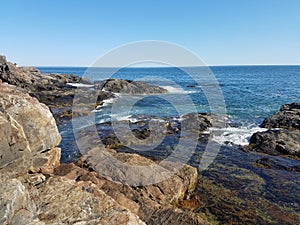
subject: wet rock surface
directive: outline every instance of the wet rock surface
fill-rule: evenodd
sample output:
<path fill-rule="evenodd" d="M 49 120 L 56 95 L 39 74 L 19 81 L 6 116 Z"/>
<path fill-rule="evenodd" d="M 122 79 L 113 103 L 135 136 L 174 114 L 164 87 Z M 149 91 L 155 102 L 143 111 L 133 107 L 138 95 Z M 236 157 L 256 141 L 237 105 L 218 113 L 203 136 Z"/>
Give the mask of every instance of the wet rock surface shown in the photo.
<path fill-rule="evenodd" d="M 300 155 L 300 103 L 290 103 L 282 106 L 278 112 L 268 118 L 265 119 L 261 126 L 262 127 L 270 129 L 268 131 L 255 133 L 250 140 L 250 145 L 245 148 L 247 150 L 261 152 L 272 155 L 279 155 L 291 157 L 299 159 Z"/>
<path fill-rule="evenodd" d="M 137 153 L 148 158 L 160 160 L 164 159 L 170 155 L 174 150 L 180 139 L 182 139 L 186 142 L 190 143 L 194 142 L 195 144 L 200 143 L 206 145 L 212 136 L 206 130 L 212 126 L 212 115 L 208 114 L 200 114 L 192 113 L 180 118 L 159 118 L 143 115 L 131 118 L 133 121 L 126 120 L 122 121 L 116 121 L 112 124 L 111 122 L 102 123 L 96 125 L 96 130 L 94 126 L 88 126 L 76 133 L 77 143 L 80 143 L 78 152 L 84 153 L 92 148 L 96 146 L 104 146 L 108 148 L 115 149 L 119 152 L 133 153 Z M 70 148 L 74 149 L 78 146 L 70 145 Z M 119 134 L 122 134 L 121 137 L 115 134 L 117 130 Z M 149 148 L 149 146 L 157 146 L 154 148 Z M 185 151 L 181 151 L 183 155 Z M 75 145 L 75 138 L 73 142 Z M 188 142 L 189 139 L 192 142 Z"/>
<path fill-rule="evenodd" d="M 300 157 L 300 131 L 298 130 L 288 130 L 284 129 L 282 130 L 269 130 L 264 132 L 256 133 L 251 137 L 250 141 L 251 145 L 251 149 L 258 152 L 263 152 L 272 155 L 285 155 L 295 157 Z"/>
<path fill-rule="evenodd" d="M 294 102 L 296 103 L 286 104 L 281 106 L 280 110 L 273 115 L 265 119 L 261 125 L 261 127 L 268 128 L 275 128 L 300 129 L 300 102 Z"/>

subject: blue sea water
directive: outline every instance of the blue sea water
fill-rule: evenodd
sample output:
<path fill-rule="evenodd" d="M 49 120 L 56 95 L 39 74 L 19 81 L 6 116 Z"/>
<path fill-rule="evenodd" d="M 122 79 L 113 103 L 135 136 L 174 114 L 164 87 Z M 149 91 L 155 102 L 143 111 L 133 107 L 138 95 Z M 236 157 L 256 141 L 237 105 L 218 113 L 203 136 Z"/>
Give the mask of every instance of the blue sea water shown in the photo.
<path fill-rule="evenodd" d="M 115 102 L 108 100 L 96 113 L 96 123 L 108 122 L 111 118 L 118 120 L 127 119 L 135 115 L 140 115 L 166 117 L 182 116 L 191 112 L 211 112 L 211 106 L 208 101 L 203 89 L 210 90 L 209 94 L 212 95 L 220 88 L 226 110 L 226 114 L 230 122 L 235 125 L 223 131 L 223 135 L 219 137 L 214 137 L 216 142 L 227 143 L 232 143 L 238 145 L 243 145 L 247 144 L 249 139 L 254 132 L 260 131 L 258 127 L 261 122 L 280 108 L 281 105 L 292 102 L 300 101 L 300 66 L 216 66 L 208 68 L 203 67 L 179 68 L 172 67 L 164 68 L 123 68 L 119 70 L 112 68 L 59 67 L 40 67 L 41 72 L 50 73 L 75 74 L 79 76 L 88 78 L 93 81 L 101 80 L 111 78 L 117 78 L 131 80 L 144 80 L 150 83 L 161 86 L 169 90 L 169 94 L 165 95 L 137 96 L 119 95 L 120 102 L 125 106 L 115 112 L 111 113 L 111 105 Z M 73 139 L 71 126 L 59 126 L 63 139 L 61 145 L 67 149 L 63 153 L 63 158 L 72 158 L 73 147 L 68 144 Z M 121 110 L 127 105 L 133 102 L 135 102 L 129 111 Z M 210 77 L 205 76 L 209 73 Z M 186 101 L 187 98 L 192 101 Z"/>
<path fill-rule="evenodd" d="M 214 66 L 209 68 L 215 77 L 222 91 L 224 98 L 227 114 L 231 116 L 233 120 L 243 125 L 260 124 L 262 120 L 276 111 L 283 104 L 291 102 L 300 101 L 300 66 Z M 87 72 L 87 68 L 83 67 L 40 67 L 39 69 L 44 73 L 53 73 L 74 74 L 86 77 L 94 81 L 110 78 L 118 78 L 132 80 L 139 80 L 147 76 L 146 81 L 167 88 L 170 92 L 168 98 L 175 104 L 170 104 L 164 99 L 159 96 L 145 97 L 135 105 L 130 114 L 147 114 L 161 116 L 171 116 L 177 114 L 176 107 L 186 113 L 192 112 L 194 106 L 198 112 L 209 112 L 210 108 L 206 97 L 201 89 L 195 81 L 185 72 L 178 68 L 124 68 L 112 74 L 112 69 L 95 68 L 91 69 Z M 181 101 L 183 95 L 187 95 L 193 100 L 193 105 L 189 105 Z M 189 68 L 190 72 L 197 75 L 201 79 L 202 68 Z M 212 85 L 210 80 L 201 80 L 201 85 L 206 86 Z M 213 83 L 211 89 L 216 88 Z"/>
<path fill-rule="evenodd" d="M 253 133 L 259 131 L 258 126 L 264 119 L 274 113 L 283 104 L 300 101 L 300 66 L 214 66 L 209 68 L 195 67 L 182 69 L 173 67 L 163 68 L 124 68 L 117 70 L 110 68 L 63 67 L 40 67 L 41 72 L 48 73 L 77 74 L 75 75 L 86 77 L 93 81 L 101 80 L 111 78 L 118 78 L 132 80 L 145 80 L 150 83 L 161 86 L 169 90 L 169 94 L 165 95 L 145 96 L 119 96 L 125 106 L 132 101 L 137 101 L 129 111 L 118 110 L 113 116 L 110 109 L 114 101 L 109 101 L 96 112 L 96 122 L 99 123 L 109 121 L 112 117 L 118 120 L 127 119 L 135 115 L 146 115 L 164 117 L 180 116 L 192 112 L 210 112 L 211 107 L 202 88 L 207 88 L 212 93 L 220 87 L 226 110 L 226 114 L 231 122 L 236 127 L 229 127 L 221 137 L 215 137 L 215 141 L 224 143 L 228 142 L 239 145 L 245 145 Z M 73 139 L 71 126 L 59 126 L 63 139 L 61 145 L 66 148 L 61 160 L 72 158 L 73 147 L 68 144 Z M 206 77 L 207 73 L 214 76 L 216 80 Z M 187 97 L 193 101 L 186 101 Z"/>

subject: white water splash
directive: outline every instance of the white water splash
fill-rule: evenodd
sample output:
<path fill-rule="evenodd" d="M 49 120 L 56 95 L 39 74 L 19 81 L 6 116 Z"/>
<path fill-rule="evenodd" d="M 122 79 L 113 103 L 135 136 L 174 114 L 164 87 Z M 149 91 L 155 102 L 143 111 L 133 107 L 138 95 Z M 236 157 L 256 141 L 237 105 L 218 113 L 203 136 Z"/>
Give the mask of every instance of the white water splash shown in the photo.
<path fill-rule="evenodd" d="M 232 145 L 237 145 L 244 146 L 249 144 L 249 140 L 252 135 L 257 132 L 262 132 L 267 130 L 268 129 L 257 127 L 258 126 L 253 127 L 249 126 L 250 127 L 242 126 L 240 127 L 236 127 L 216 128 L 210 128 L 209 130 L 213 135 L 212 140 L 221 144 Z"/>

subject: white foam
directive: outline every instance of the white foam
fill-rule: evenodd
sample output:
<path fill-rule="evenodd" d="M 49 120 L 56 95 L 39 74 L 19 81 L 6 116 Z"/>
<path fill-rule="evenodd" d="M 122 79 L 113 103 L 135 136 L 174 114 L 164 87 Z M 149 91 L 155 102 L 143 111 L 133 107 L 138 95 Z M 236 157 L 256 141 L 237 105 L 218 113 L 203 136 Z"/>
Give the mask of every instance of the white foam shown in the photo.
<path fill-rule="evenodd" d="M 103 104 L 102 105 L 98 105 L 93 111 L 94 112 L 101 112 L 103 108 L 104 107 L 109 106 L 107 105 L 113 104 L 116 99 L 117 98 L 111 98 L 109 99 L 103 100 Z"/>
<path fill-rule="evenodd" d="M 171 86 L 159 86 L 165 89 L 171 94 L 184 94 L 195 93 L 200 92 L 196 90 L 190 91 L 184 90 L 183 88 Z"/>
<path fill-rule="evenodd" d="M 114 98 L 108 98 L 110 99 L 103 100 L 103 105 L 101 106 L 106 106 L 110 104 L 113 104 L 116 99 Z"/>
<path fill-rule="evenodd" d="M 112 115 L 112 118 L 118 121 L 120 121 L 129 120 L 130 122 L 130 119 L 131 115 L 124 116 L 120 116 L 116 115 L 113 117 Z"/>
<path fill-rule="evenodd" d="M 84 87 L 91 88 L 95 86 L 93 85 L 91 85 L 79 83 L 67 83 L 67 85 L 69 85 L 73 87 Z"/>
<path fill-rule="evenodd" d="M 249 144 L 249 140 L 252 135 L 257 132 L 262 132 L 267 130 L 268 129 L 257 127 L 258 126 L 254 127 L 237 127 L 217 128 L 210 128 L 209 131 L 213 134 L 212 139 L 212 140 L 221 144 L 234 145 L 238 145 L 242 146 L 247 145 Z"/>

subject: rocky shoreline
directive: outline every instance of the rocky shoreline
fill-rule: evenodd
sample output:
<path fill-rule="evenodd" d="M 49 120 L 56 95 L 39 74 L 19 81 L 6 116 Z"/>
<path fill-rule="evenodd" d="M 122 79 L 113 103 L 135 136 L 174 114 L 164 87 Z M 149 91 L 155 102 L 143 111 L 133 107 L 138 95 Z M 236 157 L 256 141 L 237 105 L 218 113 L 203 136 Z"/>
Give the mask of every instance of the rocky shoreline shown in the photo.
<path fill-rule="evenodd" d="M 0 165 L 2 186 L 0 190 L 0 224 L 146 224 L 169 224 L 175 222 L 179 224 L 210 224 L 189 209 L 198 201 L 194 193 L 198 177 L 196 168 L 186 165 L 172 177 L 157 184 L 140 187 L 134 187 L 124 184 L 112 182 L 109 178 L 100 177 L 95 171 L 97 164 L 90 162 L 90 155 L 94 152 L 109 152 L 119 159 L 130 165 L 155 165 L 154 161 L 135 154 L 119 153 L 109 149 L 95 149 L 85 156 L 75 164 L 59 164 L 61 149 L 57 147 L 61 139 L 57 129 L 55 121 L 47 106 L 30 96 L 34 96 L 45 102 L 49 101 L 49 107 L 57 103 L 50 98 L 49 91 L 55 95 L 60 92 L 59 98 L 67 98 L 73 94 L 73 90 L 61 85 L 70 82 L 69 78 L 78 81 L 72 76 L 67 77 L 64 81 L 55 83 L 52 75 L 42 80 L 41 86 L 45 86 L 49 89 L 41 91 L 37 94 L 40 84 L 36 84 L 39 80 L 29 80 L 37 85 L 35 86 L 26 83 L 28 75 L 32 73 L 38 77 L 42 76 L 38 70 L 18 68 L 14 65 L 6 62 L 2 56 L 2 66 L 0 72 L 1 84 L 0 89 L 1 99 L 0 104 L 1 132 L 2 136 L 1 145 L 1 156 Z M 165 92 L 165 90 L 142 84 L 152 92 Z M 105 83 L 113 90 L 113 86 L 119 82 L 115 80 L 110 80 Z M 166 170 L 172 170 L 173 166 L 170 164 Z M 121 85 L 132 84 L 122 81 Z M 10 84 L 24 84 L 19 87 Z M 13 78 L 19 78 L 18 82 Z M 43 98 L 48 95 L 47 99 Z"/>
<path fill-rule="evenodd" d="M 167 93 L 165 89 L 144 83 L 111 79 L 93 84 L 74 75 L 43 74 L 34 68 L 20 68 L 6 61 L 5 57 L 0 56 L 0 132 L 1 136 L 0 161 L 0 224 L 79 224 L 163 224 L 257 224 L 297 224 L 300 220 L 300 216 L 261 197 L 267 181 L 257 174 L 264 173 L 272 176 L 273 171 L 300 173 L 300 165 L 286 165 L 284 159 L 298 161 L 300 157 L 300 103 L 284 104 L 279 111 L 265 120 L 261 126 L 267 128 L 267 131 L 255 133 L 250 140 L 250 144 L 241 150 L 225 148 L 220 151 L 228 151 L 228 155 L 235 154 L 232 160 L 238 155 L 244 159 L 249 156 L 247 167 L 234 167 L 231 161 L 226 162 L 222 157 L 207 171 L 199 173 L 196 167 L 169 162 L 163 164 L 157 174 L 171 174 L 160 182 L 147 185 L 138 185 L 144 179 L 148 179 L 151 175 L 148 169 L 140 171 L 142 175 L 138 177 L 135 172 L 124 167 L 113 168 L 110 162 L 104 162 L 100 156 L 111 156 L 127 166 L 136 167 L 156 168 L 160 161 L 160 158 L 153 159 L 146 154 L 135 154 L 122 147 L 132 145 L 131 137 L 125 138 L 126 143 L 122 142 L 113 134 L 113 130 L 100 134 L 100 140 L 105 145 L 92 148 L 75 163 L 60 164 L 61 150 L 58 146 L 62 136 L 58 133 L 57 124 L 67 122 L 72 116 L 72 104 L 76 89 L 70 83 L 76 84 L 81 83 L 94 86 L 92 91 L 82 93 L 87 98 L 97 89 L 101 95 L 93 105 L 84 105 L 88 108 L 77 115 L 85 115 L 91 110 L 102 104 L 105 99 L 114 97 L 114 93 L 131 94 L 142 94 Z M 209 140 L 208 128 L 212 126 L 212 115 L 204 114 L 189 114 L 179 120 L 168 118 L 160 118 L 159 126 L 166 128 L 168 142 L 176 145 L 182 128 L 180 122 L 185 121 L 187 131 L 199 135 L 198 146 L 205 146 Z M 149 122 L 145 120 L 131 123 L 135 137 L 141 140 L 149 138 Z M 166 154 L 173 149 L 162 143 L 160 151 Z M 81 133 L 86 142 L 91 142 L 89 132 Z M 101 175 L 104 169 L 110 171 L 110 177 Z M 126 177 L 132 177 L 134 185 L 126 183 Z M 284 193 L 287 199 L 291 198 L 288 193 Z M 259 206 L 261 211 L 254 212 Z M 178 171 L 173 170 L 178 167 L 182 168 Z M 244 199 L 242 195 L 251 196 Z M 111 124 L 100 124 L 107 127 Z"/>

